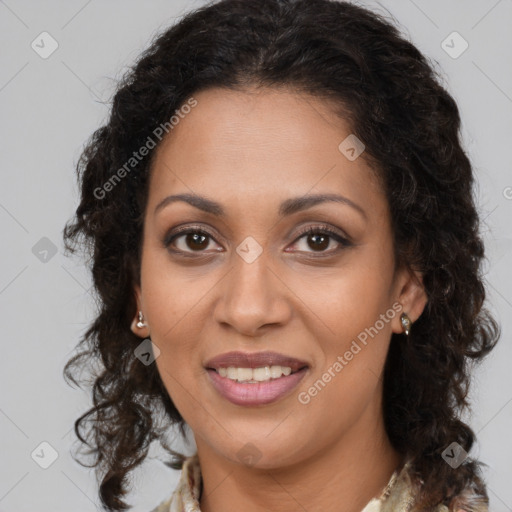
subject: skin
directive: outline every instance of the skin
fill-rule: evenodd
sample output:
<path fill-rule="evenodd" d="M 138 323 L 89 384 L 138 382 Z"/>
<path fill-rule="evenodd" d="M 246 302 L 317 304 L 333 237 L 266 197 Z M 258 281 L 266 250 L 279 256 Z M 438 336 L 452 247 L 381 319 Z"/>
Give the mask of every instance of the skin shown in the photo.
<path fill-rule="evenodd" d="M 398 301 L 414 323 L 427 303 L 420 275 L 402 268 L 395 270 L 389 209 L 383 190 L 362 156 L 350 162 L 337 147 L 351 132 L 350 126 L 336 115 L 327 101 L 285 89 L 248 89 L 241 91 L 210 89 L 194 95 L 198 103 L 173 129 L 159 147 L 152 168 L 144 228 L 140 284 L 135 287 L 139 309 L 143 312 L 147 327 L 132 329 L 142 338 L 149 336 L 161 352 L 155 362 L 172 400 L 194 434 L 205 488 L 199 501 L 203 512 L 308 510 L 337 511 L 360 512 L 372 497 L 379 495 L 403 460 L 391 445 L 384 429 L 382 410 L 382 374 L 391 334 L 403 332 L 398 313 L 306 404 L 298 402 L 298 394 L 309 389 L 365 329 L 372 325 Z M 223 398 L 213 387 L 203 366 L 208 359 L 231 350 L 252 352 L 272 350 L 304 360 L 310 365 L 306 376 L 290 394 L 271 404 L 247 407 L 235 405 Z M 320 193 L 338 193 L 363 208 L 364 214 L 348 204 L 330 201 L 280 218 L 277 207 L 286 199 Z M 183 193 L 197 194 L 219 202 L 226 211 L 224 219 L 183 202 L 174 202 L 154 213 L 156 206 L 168 195 Z M 188 258 L 172 252 L 162 242 L 171 230 L 180 224 L 197 225 L 211 234 L 201 246 L 183 234 L 170 247 L 192 255 Z M 299 234 L 299 228 L 326 224 L 352 241 L 349 247 L 329 236 L 319 249 L 313 238 Z M 248 235 L 254 238 L 264 251 L 249 265 L 235 250 Z M 248 442 L 257 448 L 259 460 L 248 465 L 236 455 Z"/>

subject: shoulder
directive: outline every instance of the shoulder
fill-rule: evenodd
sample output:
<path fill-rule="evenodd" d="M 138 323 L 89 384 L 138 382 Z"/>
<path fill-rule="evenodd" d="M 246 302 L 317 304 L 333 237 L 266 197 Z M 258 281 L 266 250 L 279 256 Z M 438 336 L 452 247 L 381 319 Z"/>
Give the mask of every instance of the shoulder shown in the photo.
<path fill-rule="evenodd" d="M 185 509 L 189 512 L 200 512 L 199 500 L 201 488 L 201 473 L 197 453 L 186 458 L 183 464 L 180 477 L 178 484 L 170 497 L 149 512 L 180 512 Z"/>
<path fill-rule="evenodd" d="M 457 496 L 457 497 L 453 499 L 450 505 L 450 508 L 446 507 L 446 512 L 450 511 L 459 512 L 488 512 L 488 499 L 477 492 L 473 488 L 469 487 Z M 445 510 L 441 511 L 445 512 Z"/>
<path fill-rule="evenodd" d="M 425 508 L 420 508 L 417 504 L 417 499 L 421 491 L 422 483 L 412 478 L 410 470 L 412 468 L 408 462 L 403 467 L 400 472 L 395 475 L 385 493 L 381 498 L 382 502 L 381 507 L 379 512 L 425 512 Z M 465 489 L 447 505 L 440 504 L 432 508 L 430 512 L 488 512 L 488 502 L 487 497 L 480 494 L 471 486 Z"/>
<path fill-rule="evenodd" d="M 169 512 L 172 498 L 172 496 L 166 500 L 158 505 L 158 506 L 150 511 L 151 512 Z"/>

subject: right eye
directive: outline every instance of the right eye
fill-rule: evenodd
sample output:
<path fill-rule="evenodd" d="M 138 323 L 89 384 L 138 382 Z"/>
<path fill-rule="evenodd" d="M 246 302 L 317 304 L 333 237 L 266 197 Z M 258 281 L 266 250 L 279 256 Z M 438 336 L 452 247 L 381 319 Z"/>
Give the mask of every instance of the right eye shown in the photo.
<path fill-rule="evenodd" d="M 192 227 L 188 226 L 174 231 L 165 237 L 164 246 L 171 251 L 175 253 L 186 253 L 190 254 L 197 253 L 204 253 L 214 239 L 212 235 L 203 229 L 196 227 Z M 218 252 L 219 248 L 214 251 Z"/>

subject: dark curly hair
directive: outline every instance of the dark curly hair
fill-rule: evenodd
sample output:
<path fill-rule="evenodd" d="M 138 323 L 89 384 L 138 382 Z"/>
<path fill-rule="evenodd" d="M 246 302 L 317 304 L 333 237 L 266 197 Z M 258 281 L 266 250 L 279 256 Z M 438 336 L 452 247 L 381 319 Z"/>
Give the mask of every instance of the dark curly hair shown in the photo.
<path fill-rule="evenodd" d="M 154 148 L 105 194 L 97 193 L 163 123 L 196 93 L 207 88 L 284 87 L 334 101 L 358 138 L 367 146 L 364 155 L 380 180 L 390 205 L 396 262 L 422 273 L 428 302 L 406 342 L 403 335 L 393 333 L 384 372 L 384 416 L 387 433 L 394 448 L 412 459 L 412 472 L 424 483 L 422 501 L 427 506 L 442 503 L 454 509 L 459 494 L 469 486 L 488 500 L 480 469 L 481 462 L 468 458 L 455 471 L 440 456 L 445 448 L 456 441 L 469 453 L 476 437 L 460 416 L 469 406 L 467 398 L 471 370 L 495 345 L 500 335 L 499 325 L 483 305 L 485 296 L 481 266 L 484 254 L 474 196 L 472 167 L 459 139 L 460 115 L 454 99 L 443 87 L 434 66 L 385 17 L 348 2 L 324 0 L 223 0 L 198 9 L 155 38 L 122 80 L 114 96 L 109 121 L 91 136 L 76 166 L 82 198 L 74 216 L 63 229 L 66 251 L 73 253 L 80 247 L 90 258 L 98 313 L 77 345 L 77 352 L 64 367 L 64 377 L 75 384 L 84 365 L 90 370 L 93 406 L 75 422 L 76 435 L 95 457 L 93 465 L 101 476 L 99 495 L 105 510 L 126 510 L 127 479 L 130 472 L 144 461 L 151 443 L 158 439 L 169 453 L 169 467 L 181 468 L 185 456 L 172 450 L 163 439 L 166 428 L 176 424 L 185 435 L 185 423 L 169 397 L 155 365 L 139 364 L 133 353 L 141 341 L 129 328 L 137 310 L 134 286 L 140 280 L 141 236 Z"/>

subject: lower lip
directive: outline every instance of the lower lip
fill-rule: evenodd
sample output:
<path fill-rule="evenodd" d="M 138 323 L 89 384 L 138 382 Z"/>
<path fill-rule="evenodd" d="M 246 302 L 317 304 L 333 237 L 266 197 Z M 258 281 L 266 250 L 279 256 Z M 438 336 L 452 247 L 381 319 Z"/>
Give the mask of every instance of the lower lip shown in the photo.
<path fill-rule="evenodd" d="M 287 376 L 283 376 L 277 379 L 256 383 L 249 383 L 237 382 L 226 377 L 220 376 L 217 371 L 211 369 L 207 369 L 210 378 L 213 385 L 222 396 L 234 404 L 239 405 L 247 406 L 268 404 L 278 400 L 287 394 L 298 385 L 307 372 L 307 367 Z"/>

